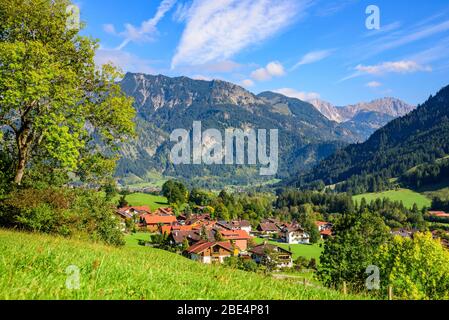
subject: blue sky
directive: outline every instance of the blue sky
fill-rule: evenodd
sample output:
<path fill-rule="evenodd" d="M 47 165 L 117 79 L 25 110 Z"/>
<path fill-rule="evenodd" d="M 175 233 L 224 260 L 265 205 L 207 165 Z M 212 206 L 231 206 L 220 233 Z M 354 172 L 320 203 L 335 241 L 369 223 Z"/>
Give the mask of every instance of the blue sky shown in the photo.
<path fill-rule="evenodd" d="M 449 83 L 449 2 L 445 0 L 372 0 L 183 0 L 83 0 L 77 2 L 81 10 L 81 19 L 88 24 L 82 33 L 99 39 L 101 47 L 96 56 L 98 64 L 111 61 L 126 71 L 177 76 L 181 75 L 199 79 L 220 79 L 236 83 L 255 93 L 270 90 L 307 100 L 319 98 L 337 105 L 345 105 L 387 96 L 394 96 L 412 104 L 424 102 L 428 96 Z M 365 9 L 370 5 L 377 5 L 380 13 L 380 30 L 368 29 L 365 22 L 369 16 Z"/>

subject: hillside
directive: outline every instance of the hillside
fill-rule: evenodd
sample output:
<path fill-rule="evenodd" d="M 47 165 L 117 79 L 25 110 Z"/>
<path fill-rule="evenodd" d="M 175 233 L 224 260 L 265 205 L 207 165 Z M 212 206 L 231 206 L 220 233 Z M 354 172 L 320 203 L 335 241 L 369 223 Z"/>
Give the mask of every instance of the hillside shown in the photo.
<path fill-rule="evenodd" d="M 201 121 L 203 130 L 214 128 L 224 132 L 226 128 L 245 129 L 278 129 L 280 155 L 278 176 L 283 177 L 300 170 L 311 167 L 340 148 L 351 142 L 357 141 L 361 138 L 346 128 L 339 127 L 338 123 L 329 120 L 308 103 L 300 100 L 269 92 L 263 93 L 257 96 L 237 85 L 219 80 L 209 81 L 195 80 L 185 77 L 172 78 L 160 75 L 156 76 L 151 75 L 127 73 L 121 83 L 124 92 L 135 99 L 136 118 L 138 139 L 121 147 L 122 156 L 117 169 L 117 175 L 125 185 L 131 179 L 133 183 L 146 182 L 150 173 L 156 171 L 165 176 L 180 177 L 190 180 L 192 184 L 214 186 L 226 184 L 238 185 L 247 184 L 259 177 L 257 166 L 197 166 L 183 165 L 173 166 L 169 160 L 170 151 L 173 144 L 169 140 L 169 136 L 172 131 L 179 128 L 191 130 L 194 121 Z"/>
<path fill-rule="evenodd" d="M 353 197 L 354 201 L 359 203 L 363 197 L 369 203 L 377 199 L 382 199 L 387 198 L 393 201 L 403 202 L 404 206 L 411 209 L 416 204 L 420 210 L 424 207 L 431 208 L 431 200 L 426 196 L 408 189 L 401 189 L 399 190 L 392 190 L 383 192 L 375 193 L 369 193 L 358 195 Z"/>
<path fill-rule="evenodd" d="M 27 234 L 0 230 L 0 299 L 97 299 L 154 300 L 165 299 L 176 300 L 219 299 L 232 300 L 247 299 L 251 300 L 264 299 L 272 300 L 341 299 L 361 298 L 352 296 L 344 296 L 334 291 L 304 286 L 292 280 L 277 280 L 267 276 L 229 269 L 219 266 L 206 266 L 186 259 L 178 255 L 150 248 L 123 248 L 119 249 L 100 245 L 35 234 Z M 80 290 L 68 290 L 65 286 L 67 275 L 65 271 L 68 266 L 77 266 L 80 271 Z"/>
<path fill-rule="evenodd" d="M 399 177 L 411 168 L 424 163 L 430 163 L 449 154 L 449 85 L 429 99 L 412 112 L 405 116 L 394 120 L 384 127 L 376 131 L 365 143 L 350 145 L 323 161 L 307 174 L 292 182 L 297 185 L 303 185 L 320 180 L 329 185 L 341 182 L 350 178 L 354 180 L 358 177 L 361 181 L 367 176 L 379 177 L 383 179 Z"/>

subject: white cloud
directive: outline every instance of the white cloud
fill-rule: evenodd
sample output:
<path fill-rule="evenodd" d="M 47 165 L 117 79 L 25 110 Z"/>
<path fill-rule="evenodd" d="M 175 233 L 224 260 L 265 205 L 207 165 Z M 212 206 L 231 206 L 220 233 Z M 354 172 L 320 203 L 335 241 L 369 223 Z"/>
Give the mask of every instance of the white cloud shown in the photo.
<path fill-rule="evenodd" d="M 366 86 L 370 88 L 377 88 L 383 85 L 382 84 L 382 83 L 376 81 L 372 81 L 366 84 Z"/>
<path fill-rule="evenodd" d="M 97 66 L 100 66 L 107 63 L 111 63 L 120 68 L 125 72 L 155 73 L 154 69 L 150 66 L 152 61 L 140 58 L 137 56 L 128 52 L 118 50 L 114 49 L 110 49 L 100 48 L 97 52 L 95 58 L 95 62 Z"/>
<path fill-rule="evenodd" d="M 163 0 L 160 4 L 155 15 L 149 20 L 143 22 L 140 27 L 136 27 L 131 24 L 125 24 L 125 31 L 118 34 L 125 39 L 124 40 L 117 49 L 120 50 L 124 48 L 128 44 L 132 41 L 140 42 L 144 42 L 152 40 L 157 30 L 156 28 L 158 23 L 162 20 L 167 12 L 171 10 L 176 3 L 177 0 Z M 111 25 L 107 25 L 103 28 L 110 31 L 112 30 Z M 113 30 L 115 31 L 115 27 Z"/>
<path fill-rule="evenodd" d="M 431 72 L 432 68 L 428 65 L 424 65 L 412 60 L 400 60 L 402 61 L 386 62 L 380 63 L 376 65 L 364 65 L 360 64 L 355 67 L 356 72 L 344 78 L 339 81 L 340 82 L 359 77 L 366 74 L 373 75 L 378 75 L 376 76 L 392 73 L 407 74 L 419 72 Z"/>
<path fill-rule="evenodd" d="M 366 73 L 370 74 L 379 75 L 387 73 L 412 73 L 420 71 L 424 71 L 429 72 L 432 70 L 431 67 L 422 65 L 414 61 L 410 60 L 401 60 L 403 61 L 389 62 L 384 62 L 380 64 L 374 65 L 369 65 L 365 66 L 360 64 L 355 69 L 361 73 Z"/>
<path fill-rule="evenodd" d="M 388 50 L 402 46 L 419 40 L 425 39 L 439 33 L 445 32 L 449 30 L 449 20 L 442 22 L 438 24 L 430 25 L 426 26 L 423 28 L 414 32 L 409 33 L 397 39 L 383 43 L 378 49 L 380 51 Z"/>
<path fill-rule="evenodd" d="M 268 63 L 266 67 L 260 68 L 256 70 L 251 73 L 251 78 L 258 81 L 266 81 L 271 79 L 274 77 L 279 77 L 285 75 L 285 71 L 283 66 L 280 62 L 274 61 L 269 63 Z"/>
<path fill-rule="evenodd" d="M 321 50 L 317 51 L 314 51 L 310 52 L 303 56 L 300 60 L 292 69 L 293 70 L 294 70 L 303 65 L 305 65 L 317 62 L 322 60 L 330 56 L 334 50 Z"/>
<path fill-rule="evenodd" d="M 247 87 L 251 87 L 255 85 L 254 81 L 250 79 L 246 79 L 241 82 L 242 86 Z"/>
<path fill-rule="evenodd" d="M 288 97 L 295 98 L 299 99 L 303 101 L 309 101 L 317 99 L 320 99 L 320 95 L 318 93 L 312 92 L 308 92 L 298 91 L 294 89 L 290 88 L 283 88 L 275 90 L 273 92 L 282 94 Z"/>
<path fill-rule="evenodd" d="M 187 18 L 189 13 L 191 3 L 181 3 L 179 4 L 178 4 L 175 11 L 172 16 L 173 20 L 180 23 L 186 21 Z"/>
<path fill-rule="evenodd" d="M 294 22 L 301 10 L 306 8 L 310 0 L 194 0 L 186 17 L 186 26 L 172 61 L 172 69 L 182 65 L 196 65 L 218 60 L 227 60 L 239 52 L 272 36 L 287 26 Z"/>

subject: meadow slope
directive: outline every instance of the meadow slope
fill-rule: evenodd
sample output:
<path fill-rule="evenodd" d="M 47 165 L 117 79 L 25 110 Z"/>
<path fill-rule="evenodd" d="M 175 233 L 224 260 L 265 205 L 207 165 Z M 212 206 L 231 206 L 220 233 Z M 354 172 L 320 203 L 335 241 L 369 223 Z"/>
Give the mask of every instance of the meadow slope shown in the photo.
<path fill-rule="evenodd" d="M 171 253 L 149 248 L 145 250 L 134 248 L 116 248 L 44 235 L 20 233 L 0 229 L 0 299 L 137 299 L 190 299 L 279 299 L 283 300 L 306 299 L 357 299 L 361 297 L 342 295 L 338 292 L 320 288 L 306 287 L 292 280 L 278 280 L 268 276 L 229 269 L 219 266 L 205 266 Z M 80 290 L 70 290 L 66 288 L 67 275 L 66 268 L 73 265 L 80 269 Z"/>
<path fill-rule="evenodd" d="M 368 203 L 377 199 L 381 199 L 386 198 L 390 199 L 392 201 L 402 201 L 405 207 L 412 208 L 415 202 L 420 210 L 424 207 L 430 208 L 431 204 L 431 200 L 424 195 L 416 192 L 409 189 L 400 189 L 398 190 L 392 190 L 383 192 L 375 193 L 368 193 L 354 196 L 353 199 L 356 202 L 360 203 L 361 199 L 364 198 Z"/>

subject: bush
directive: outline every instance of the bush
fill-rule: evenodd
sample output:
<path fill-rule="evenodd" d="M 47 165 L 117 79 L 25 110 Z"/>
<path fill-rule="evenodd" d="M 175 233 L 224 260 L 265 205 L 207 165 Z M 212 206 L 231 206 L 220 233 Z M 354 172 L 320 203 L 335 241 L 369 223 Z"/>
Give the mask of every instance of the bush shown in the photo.
<path fill-rule="evenodd" d="M 444 300 L 449 299 L 449 253 L 441 244 L 439 240 L 434 240 L 431 233 L 416 233 L 412 239 L 399 237 L 395 237 L 393 241 L 382 246 L 375 256 L 375 263 L 381 271 L 381 293 L 385 298 L 388 286 L 392 286 L 395 298 L 397 299 Z"/>
<path fill-rule="evenodd" d="M 7 195 L 0 203 L 0 226 L 38 232 L 85 238 L 117 246 L 124 245 L 124 238 L 119 226 L 119 220 L 115 216 L 112 204 L 100 193 L 86 190 L 57 188 L 35 189 L 26 188 L 16 190 Z"/>
<path fill-rule="evenodd" d="M 295 267 L 297 270 L 301 270 L 309 267 L 310 261 L 306 258 L 302 256 L 299 256 L 294 262 Z"/>

